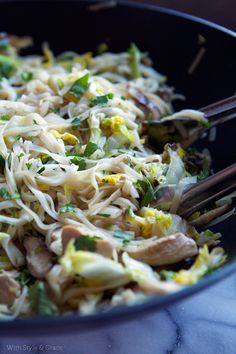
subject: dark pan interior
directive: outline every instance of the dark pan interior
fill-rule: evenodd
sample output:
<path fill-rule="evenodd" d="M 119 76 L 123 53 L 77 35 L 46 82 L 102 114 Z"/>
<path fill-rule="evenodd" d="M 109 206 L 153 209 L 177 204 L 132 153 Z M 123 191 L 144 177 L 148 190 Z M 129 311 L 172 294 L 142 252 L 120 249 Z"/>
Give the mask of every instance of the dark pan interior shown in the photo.
<path fill-rule="evenodd" d="M 187 17 L 154 8 L 129 4 L 120 4 L 116 7 L 92 12 L 88 10 L 89 3 L 81 1 L 50 1 L 32 2 L 28 1 L 2 2 L 0 6 L 1 15 L 0 30 L 19 35 L 30 35 L 34 38 L 35 46 L 24 53 L 40 53 L 43 40 L 49 42 L 52 50 L 57 53 L 67 50 L 72 50 L 82 53 L 86 51 L 95 51 L 98 44 L 104 42 L 108 44 L 111 51 L 125 51 L 133 41 L 143 51 L 148 51 L 157 69 L 168 76 L 170 84 L 176 87 L 176 91 L 186 96 L 186 102 L 177 104 L 176 108 L 189 107 L 198 108 L 233 94 L 236 90 L 236 45 L 235 34 L 220 29 L 203 22 L 199 22 Z M 235 161 L 236 141 L 235 137 L 236 127 L 235 123 L 231 122 L 217 129 L 217 140 L 209 145 L 208 137 L 200 142 L 199 146 L 207 146 L 213 156 L 213 167 L 216 171 Z M 214 278 L 210 277 L 202 285 L 193 287 L 189 290 L 178 295 L 167 296 L 161 300 L 157 299 L 142 307 L 138 307 L 134 310 L 112 311 L 110 315 L 104 316 L 104 320 L 117 318 L 125 313 L 130 317 L 139 308 L 139 312 L 147 311 L 154 307 L 161 306 L 196 291 L 230 272 L 230 268 L 221 271 L 219 276 Z M 222 244 L 229 255 L 229 260 L 233 259 L 236 253 L 235 231 L 236 227 L 236 216 L 214 228 L 223 233 Z M 188 69 L 193 61 L 202 45 L 198 42 L 199 34 L 207 40 L 204 45 L 206 52 L 200 64 L 192 75 L 188 75 Z M 36 325 L 36 321 L 28 320 L 24 324 L 20 321 L 0 327 L 1 332 L 9 327 L 13 327 L 19 331 Z M 92 323 L 89 319 L 82 319 L 74 316 L 69 322 L 77 327 L 81 323 L 87 329 Z M 43 325 L 47 329 L 47 323 L 56 324 L 50 320 Z M 94 325 L 98 322 L 93 317 Z M 67 320 L 62 321 L 66 324 Z"/>

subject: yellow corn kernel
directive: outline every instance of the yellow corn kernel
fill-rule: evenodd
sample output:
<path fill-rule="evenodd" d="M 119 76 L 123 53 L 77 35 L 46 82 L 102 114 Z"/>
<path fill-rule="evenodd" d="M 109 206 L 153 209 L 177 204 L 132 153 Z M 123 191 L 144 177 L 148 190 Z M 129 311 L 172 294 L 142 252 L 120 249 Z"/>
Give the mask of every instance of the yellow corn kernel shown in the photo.
<path fill-rule="evenodd" d="M 57 138 L 61 138 L 61 134 L 56 130 L 52 129 L 51 131 L 50 129 L 50 132 L 53 136 Z"/>
<path fill-rule="evenodd" d="M 152 224 L 143 224 L 142 226 L 141 224 L 140 232 L 141 236 L 145 238 L 149 238 L 151 236 L 152 228 Z"/>
<path fill-rule="evenodd" d="M 65 134 L 61 135 L 62 140 L 69 145 L 76 145 L 78 141 L 77 137 L 75 135 L 68 133 L 63 133 Z"/>
<path fill-rule="evenodd" d="M 113 130 L 119 125 L 121 125 L 125 123 L 125 121 L 123 117 L 118 116 L 115 116 L 111 117 L 111 129 Z"/>
<path fill-rule="evenodd" d="M 110 118 L 104 120 L 101 125 L 105 128 L 109 128 L 113 131 L 115 131 L 120 125 L 124 125 L 125 121 L 123 117 L 118 116 L 114 116 Z"/>
<path fill-rule="evenodd" d="M 120 181 L 121 177 L 121 175 L 119 174 L 115 174 L 113 175 L 109 175 L 102 177 L 98 177 L 98 181 L 105 184 L 110 184 L 115 185 Z"/>
<path fill-rule="evenodd" d="M 155 217 L 156 216 L 155 211 L 157 210 L 151 209 L 147 209 L 145 212 L 145 214 L 148 218 L 148 216 L 151 217 Z"/>
<path fill-rule="evenodd" d="M 184 285 L 190 285 L 196 283 L 198 281 L 198 277 L 197 274 L 194 273 L 189 271 L 183 270 L 181 270 L 174 276 L 173 280 L 178 283 Z"/>

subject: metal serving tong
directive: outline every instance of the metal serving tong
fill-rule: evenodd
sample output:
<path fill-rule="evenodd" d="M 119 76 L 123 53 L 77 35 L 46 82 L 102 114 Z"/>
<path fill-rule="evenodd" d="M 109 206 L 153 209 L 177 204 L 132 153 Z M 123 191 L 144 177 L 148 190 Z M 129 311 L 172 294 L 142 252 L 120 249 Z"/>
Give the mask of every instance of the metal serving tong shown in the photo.
<path fill-rule="evenodd" d="M 200 211 L 210 205 L 214 205 L 213 203 L 222 198 L 227 196 L 232 192 L 236 191 L 236 162 L 234 164 L 197 183 L 192 185 L 185 190 L 184 191 L 177 206 L 175 210 L 170 210 L 173 212 L 183 217 L 183 218 L 187 218 L 191 215 L 196 211 Z M 174 196 L 174 190 L 169 187 L 163 187 L 160 191 L 159 195 L 154 203 L 156 207 L 157 206 L 167 202 L 172 203 Z M 224 211 L 229 208 L 229 205 L 225 205 L 227 206 Z"/>
<path fill-rule="evenodd" d="M 146 121 L 146 129 L 150 144 L 156 148 L 162 149 L 165 144 L 174 142 L 177 143 L 181 143 L 181 146 L 185 148 L 189 146 L 200 138 L 205 130 L 213 127 L 223 123 L 232 119 L 236 117 L 236 95 L 230 97 L 207 106 L 199 109 L 203 114 L 204 112 L 204 117 L 208 119 L 210 124 L 206 126 L 200 122 L 192 118 L 184 117 L 180 117 L 172 119 L 165 120 L 165 118 L 161 120 Z"/>

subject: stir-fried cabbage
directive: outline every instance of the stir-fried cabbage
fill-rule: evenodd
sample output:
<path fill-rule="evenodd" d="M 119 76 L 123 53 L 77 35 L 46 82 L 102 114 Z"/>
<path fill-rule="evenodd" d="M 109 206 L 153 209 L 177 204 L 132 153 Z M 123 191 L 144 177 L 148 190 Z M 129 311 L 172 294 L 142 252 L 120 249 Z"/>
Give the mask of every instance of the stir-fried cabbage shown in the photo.
<path fill-rule="evenodd" d="M 198 177 L 207 175 L 209 165 L 203 157 L 186 150 L 177 144 L 167 144 L 160 155 L 150 149 L 146 129 L 148 122 L 154 119 L 173 120 L 185 117 L 207 124 L 202 112 L 189 110 L 173 113 L 172 102 L 175 95 L 163 76 L 150 66 L 147 54 L 143 53 L 133 44 L 125 53 L 104 53 L 93 56 L 90 52 L 80 55 L 74 52 L 66 52 L 56 57 L 46 44 L 43 48 L 43 55 L 20 57 L 17 50 L 31 41 L 27 38 L 22 39 L 2 34 L 5 45 L 0 48 L 0 317 L 9 319 L 17 316 L 50 315 L 71 311 L 86 313 L 107 307 L 144 301 L 151 294 L 162 295 L 196 282 L 207 273 L 221 265 L 225 259 L 222 249 L 216 248 L 220 235 L 209 232 L 199 232 L 191 225 L 194 215 L 187 221 L 175 214 L 182 194 L 187 186 L 197 182 Z M 179 262 L 189 257 L 196 260 L 190 269 L 177 270 Z M 206 244 L 213 248 L 209 254 Z M 168 263 L 168 272 L 164 269 Z M 175 272 L 170 270 L 173 264 Z"/>

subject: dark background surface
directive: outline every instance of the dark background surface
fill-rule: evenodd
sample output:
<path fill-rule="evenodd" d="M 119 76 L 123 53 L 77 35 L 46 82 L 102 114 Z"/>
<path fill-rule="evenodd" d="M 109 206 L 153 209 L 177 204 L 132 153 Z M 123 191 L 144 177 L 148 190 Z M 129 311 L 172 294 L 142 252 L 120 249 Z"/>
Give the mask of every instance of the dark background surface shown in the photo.
<path fill-rule="evenodd" d="M 147 0 L 149 1 L 135 0 L 141 2 L 152 3 L 157 4 L 164 7 L 171 8 L 189 13 L 206 19 L 215 22 L 219 24 L 230 28 L 236 30 L 236 0 Z"/>

